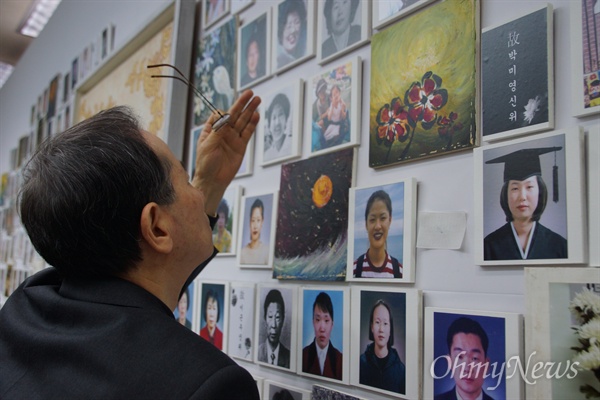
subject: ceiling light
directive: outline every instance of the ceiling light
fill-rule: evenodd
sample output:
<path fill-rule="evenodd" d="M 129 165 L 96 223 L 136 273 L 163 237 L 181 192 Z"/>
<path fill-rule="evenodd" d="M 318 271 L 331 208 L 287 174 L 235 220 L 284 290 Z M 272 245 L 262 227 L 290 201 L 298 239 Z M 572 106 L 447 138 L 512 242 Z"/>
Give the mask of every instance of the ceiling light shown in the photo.
<path fill-rule="evenodd" d="M 38 36 L 52 15 L 61 0 L 35 0 L 17 30 L 21 34 L 34 38 Z"/>

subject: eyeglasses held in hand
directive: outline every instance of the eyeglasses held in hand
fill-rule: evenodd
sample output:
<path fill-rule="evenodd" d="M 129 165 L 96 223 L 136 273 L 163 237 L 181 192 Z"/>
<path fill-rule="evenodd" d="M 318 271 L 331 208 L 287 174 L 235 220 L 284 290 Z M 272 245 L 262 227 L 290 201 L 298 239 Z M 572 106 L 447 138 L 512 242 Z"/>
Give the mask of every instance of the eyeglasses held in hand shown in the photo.
<path fill-rule="evenodd" d="M 170 78 L 178 80 L 186 84 L 194 93 L 197 96 L 206 104 L 211 111 L 219 115 L 219 118 L 213 123 L 212 128 L 214 131 L 218 131 L 222 127 L 229 122 L 230 114 L 227 113 L 223 114 L 204 96 L 202 92 L 195 87 L 185 76 L 179 69 L 174 66 L 170 64 L 157 64 L 153 65 L 148 65 L 147 68 L 169 67 L 175 70 L 180 76 L 170 75 L 151 75 L 152 78 Z"/>

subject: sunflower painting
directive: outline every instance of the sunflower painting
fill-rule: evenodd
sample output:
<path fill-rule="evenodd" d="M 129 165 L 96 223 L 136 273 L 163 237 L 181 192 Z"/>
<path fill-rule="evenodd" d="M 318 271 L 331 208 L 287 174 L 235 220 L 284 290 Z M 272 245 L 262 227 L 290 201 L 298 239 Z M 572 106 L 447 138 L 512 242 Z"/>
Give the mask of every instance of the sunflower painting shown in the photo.
<path fill-rule="evenodd" d="M 432 5 L 373 36 L 371 46 L 371 77 L 369 138 L 369 166 L 376 168 L 471 148 L 477 145 L 476 121 L 478 117 L 477 80 L 477 47 L 479 27 L 479 12 L 477 2 L 473 0 L 447 0 Z"/>

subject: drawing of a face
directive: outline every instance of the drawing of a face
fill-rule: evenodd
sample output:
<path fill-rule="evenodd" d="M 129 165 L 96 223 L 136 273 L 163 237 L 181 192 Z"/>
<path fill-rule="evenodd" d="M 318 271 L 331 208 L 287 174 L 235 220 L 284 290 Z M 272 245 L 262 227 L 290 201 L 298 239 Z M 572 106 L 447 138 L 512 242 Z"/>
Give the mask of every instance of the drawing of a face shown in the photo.
<path fill-rule="evenodd" d="M 333 320 L 329 312 L 322 310 L 317 304 L 314 309 L 313 316 L 313 324 L 316 344 L 323 350 L 328 344 L 330 340 L 330 337 L 333 326 Z"/>
<path fill-rule="evenodd" d="M 284 28 L 283 32 L 282 41 L 282 46 L 286 52 L 290 53 L 294 52 L 298 43 L 300 39 L 301 28 L 302 26 L 300 16 L 295 11 L 288 14 Z"/>
<path fill-rule="evenodd" d="M 536 176 L 533 176 L 523 181 L 513 180 L 509 180 L 508 193 L 508 204 L 514 220 L 519 221 L 529 221 L 537 208 L 539 196 L 539 186 Z"/>

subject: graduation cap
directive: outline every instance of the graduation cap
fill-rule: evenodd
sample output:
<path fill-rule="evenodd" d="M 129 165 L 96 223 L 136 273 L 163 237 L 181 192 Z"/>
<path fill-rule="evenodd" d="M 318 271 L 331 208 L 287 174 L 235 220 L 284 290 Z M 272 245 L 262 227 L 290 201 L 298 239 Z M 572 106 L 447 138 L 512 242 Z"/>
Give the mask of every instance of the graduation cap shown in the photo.
<path fill-rule="evenodd" d="M 541 176 L 541 167 L 539 157 L 544 154 L 554 152 L 553 181 L 553 201 L 558 202 L 558 168 L 556 164 L 556 152 L 563 149 L 560 147 L 553 147 L 521 149 L 488 161 L 487 160 L 486 164 L 504 163 L 504 182 L 511 180 L 517 180 L 521 181 L 527 179 L 532 176 L 537 175 Z"/>

